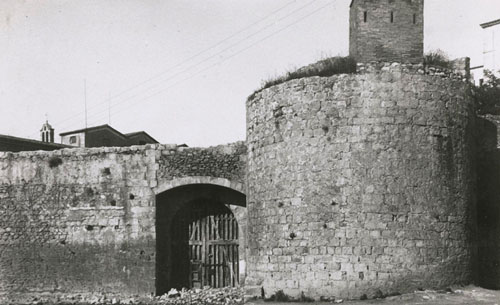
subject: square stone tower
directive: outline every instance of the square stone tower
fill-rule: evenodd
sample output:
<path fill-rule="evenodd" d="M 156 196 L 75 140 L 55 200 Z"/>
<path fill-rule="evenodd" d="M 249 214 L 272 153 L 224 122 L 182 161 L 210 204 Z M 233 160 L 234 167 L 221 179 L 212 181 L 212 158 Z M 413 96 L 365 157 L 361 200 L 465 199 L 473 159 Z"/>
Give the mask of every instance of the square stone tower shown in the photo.
<path fill-rule="evenodd" d="M 358 62 L 383 61 L 389 61 L 418 63 L 423 61 L 424 15 L 424 0 L 352 0 L 350 7 L 350 56 L 354 57 Z"/>

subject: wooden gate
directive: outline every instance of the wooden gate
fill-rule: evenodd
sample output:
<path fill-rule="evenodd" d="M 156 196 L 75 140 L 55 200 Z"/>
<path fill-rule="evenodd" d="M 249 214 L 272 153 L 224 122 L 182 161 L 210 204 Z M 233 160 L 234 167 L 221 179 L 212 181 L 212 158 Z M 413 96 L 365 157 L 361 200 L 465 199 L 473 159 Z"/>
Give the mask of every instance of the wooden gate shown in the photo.
<path fill-rule="evenodd" d="M 239 282 L 238 226 L 237 222 L 229 208 L 221 204 L 196 203 L 186 208 L 184 215 L 177 221 L 183 223 L 176 231 L 180 229 L 187 233 L 177 235 L 187 237 L 187 242 L 183 241 L 175 244 L 187 244 L 187 251 L 186 255 L 189 259 L 189 269 L 183 272 L 189 272 L 189 284 L 190 288 L 200 288 L 207 286 L 217 288 L 231 286 L 237 286 Z"/>

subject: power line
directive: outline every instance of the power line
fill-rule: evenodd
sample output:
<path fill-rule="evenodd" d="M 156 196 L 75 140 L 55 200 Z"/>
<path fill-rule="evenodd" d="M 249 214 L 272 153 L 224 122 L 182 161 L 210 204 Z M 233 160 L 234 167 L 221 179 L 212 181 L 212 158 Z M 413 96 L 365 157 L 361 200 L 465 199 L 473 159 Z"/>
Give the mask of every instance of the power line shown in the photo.
<path fill-rule="evenodd" d="M 154 89 L 161 85 L 163 85 L 165 81 L 169 81 L 182 74 L 190 70 L 195 67 L 199 66 L 200 63 L 203 63 L 218 56 L 233 47 L 238 45 L 252 37 L 256 36 L 262 32 L 266 29 L 275 25 L 274 21 L 273 23 L 268 24 L 260 29 L 258 31 L 248 35 L 234 43 L 226 47 L 217 53 L 203 59 L 170 76 L 160 84 L 155 84 L 146 88 L 143 92 L 140 92 L 136 94 L 114 103 L 109 107 L 112 108 L 127 101 L 131 100 L 141 94 L 151 89 Z M 299 7 L 286 15 L 277 20 L 277 22 L 281 21 L 285 19 L 308 6 L 312 5 L 312 4 L 318 0 L 313 0 Z M 331 4 L 329 3 L 326 5 L 321 7 L 317 10 L 313 12 L 315 12 Z M 171 88 L 171 85 L 165 89 L 160 91 L 161 93 L 167 89 Z M 98 115 L 102 113 L 102 110 L 95 114 Z M 215 64 L 221 63 L 220 61 Z M 174 83 L 175 86 L 178 82 Z M 234 57 L 232 56 L 227 59 Z M 294 24 L 293 22 L 290 26 Z M 146 99 L 150 97 L 149 95 Z M 259 40 L 258 42 L 263 41 Z M 279 31 L 275 33 L 279 33 Z M 157 94 L 155 93 L 153 96 Z"/>
<path fill-rule="evenodd" d="M 254 26 L 283 10 L 297 2 L 293 0 L 266 15 L 266 16 L 250 24 L 227 37 L 222 40 L 199 52 L 193 55 L 179 63 L 172 66 L 168 68 L 162 72 L 143 81 L 118 93 L 108 98 L 108 100 L 112 100 L 129 92 L 147 83 L 164 75 L 174 69 L 209 51 L 222 44 L 234 37 L 235 37 Z M 81 115 L 81 112 L 80 112 L 54 124 L 60 124 L 68 121 Z M 92 107 L 89 109 L 96 109 L 96 107 Z M 102 106 L 102 102 L 97 105 Z"/>
<path fill-rule="evenodd" d="M 162 76 L 171 70 L 176 68 L 187 62 L 208 51 L 225 42 L 264 20 L 289 6 L 296 1 L 294 0 L 281 7 L 255 22 L 236 32 L 220 41 L 206 49 L 203 50 L 193 55 L 187 59 L 182 62 L 177 64 L 158 74 L 140 83 L 117 94 L 112 96 L 110 99 L 114 99 L 115 97 L 120 96 L 124 93 L 129 92 L 129 91 L 138 87 L 145 83 Z"/>
<path fill-rule="evenodd" d="M 221 54 L 235 46 L 239 45 L 241 43 L 246 41 L 250 38 L 259 34 L 266 29 L 271 27 L 275 25 L 274 22 L 264 26 L 253 33 L 248 35 L 234 43 L 223 49 L 217 53 L 203 59 L 197 62 L 170 76 L 166 79 L 161 82 L 163 83 L 154 84 L 144 89 L 143 92 L 139 92 L 131 96 L 119 101 L 112 103 L 111 108 L 112 108 L 127 101 L 131 100 L 140 95 L 144 92 L 148 91 L 162 85 L 167 81 L 169 81 L 180 75 L 205 62 L 220 55 Z M 306 7 L 311 5 L 318 0 L 312 0 L 294 10 L 283 17 L 277 20 L 278 22 L 289 17 L 297 12 L 301 11 Z M 97 115 L 101 113 L 103 111 L 98 111 Z"/>
<path fill-rule="evenodd" d="M 123 111 L 133 106 L 139 102 L 146 100 L 159 94 L 183 82 L 192 78 L 205 71 L 230 59 L 251 48 L 263 41 L 268 39 L 285 30 L 316 13 L 332 3 L 327 3 L 326 5 L 322 6 L 306 15 L 295 21 L 287 25 L 279 30 L 272 33 L 255 42 L 241 50 L 224 59 L 209 66 L 198 71 L 194 74 L 175 83 L 166 88 L 163 89 L 143 98 L 129 105 L 125 108 L 116 111 L 115 114 Z"/>

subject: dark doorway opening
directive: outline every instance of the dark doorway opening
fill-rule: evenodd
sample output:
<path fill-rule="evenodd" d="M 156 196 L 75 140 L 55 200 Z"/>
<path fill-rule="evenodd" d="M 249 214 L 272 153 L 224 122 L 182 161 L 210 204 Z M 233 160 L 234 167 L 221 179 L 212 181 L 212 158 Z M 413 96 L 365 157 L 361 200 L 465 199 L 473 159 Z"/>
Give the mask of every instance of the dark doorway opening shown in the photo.
<path fill-rule="evenodd" d="M 206 286 L 216 287 L 237 286 L 239 282 L 239 259 L 241 255 L 240 244 L 242 233 L 232 209 L 245 206 L 245 195 L 232 189 L 215 185 L 197 184 L 174 188 L 158 195 L 156 199 L 156 291 L 158 295 L 164 294 L 172 288 L 198 288 Z"/>

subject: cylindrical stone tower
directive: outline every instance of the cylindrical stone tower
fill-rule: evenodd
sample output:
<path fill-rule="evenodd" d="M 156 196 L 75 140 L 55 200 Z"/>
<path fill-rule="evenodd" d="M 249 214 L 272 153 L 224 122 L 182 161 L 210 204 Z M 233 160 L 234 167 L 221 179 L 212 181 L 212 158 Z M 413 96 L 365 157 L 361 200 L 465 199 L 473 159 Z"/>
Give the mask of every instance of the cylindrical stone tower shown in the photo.
<path fill-rule="evenodd" d="M 467 92 L 467 83 L 449 74 L 428 75 L 421 65 L 385 65 L 357 74 L 306 78 L 285 82 L 257 93 L 247 101 L 248 181 L 247 203 L 249 219 L 249 248 L 247 286 L 262 286 L 267 297 L 279 290 L 291 296 L 304 295 L 315 298 L 347 297 L 352 298 L 411 291 L 418 288 L 436 288 L 470 281 L 473 275 L 472 235 L 474 231 L 475 179 L 472 131 L 474 121 L 473 104 Z"/>

